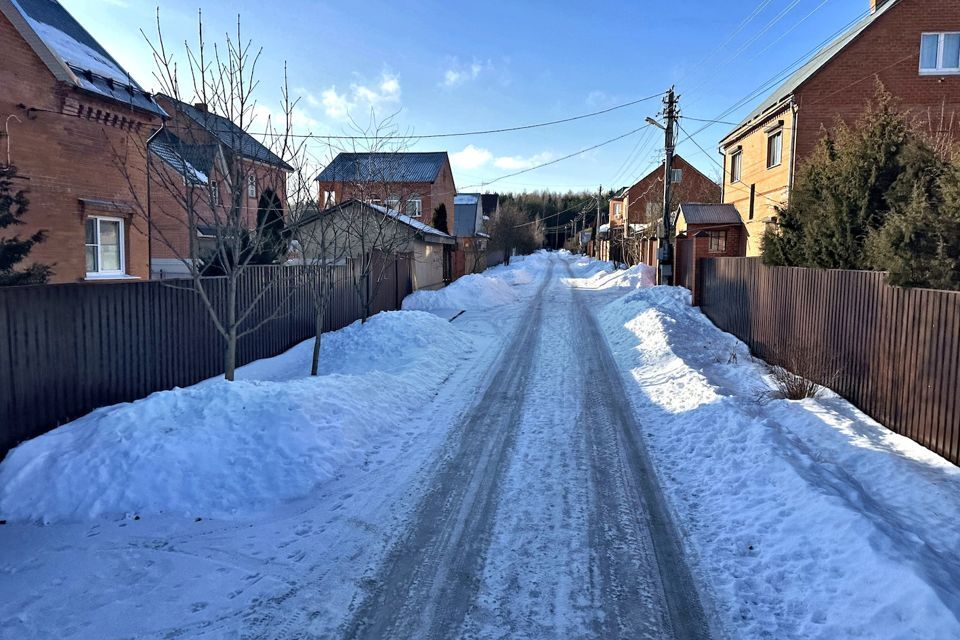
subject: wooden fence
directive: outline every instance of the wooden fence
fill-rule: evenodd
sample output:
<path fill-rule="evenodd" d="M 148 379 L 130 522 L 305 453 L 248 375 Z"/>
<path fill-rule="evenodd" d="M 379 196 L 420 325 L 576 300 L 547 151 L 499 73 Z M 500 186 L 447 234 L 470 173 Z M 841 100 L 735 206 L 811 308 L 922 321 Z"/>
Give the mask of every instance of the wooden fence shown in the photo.
<path fill-rule="evenodd" d="M 223 373 L 223 341 L 189 280 L 169 280 L 144 282 L 84 283 L 4 288 L 0 290 L 0 459 L 10 447 L 103 406 L 139 399 L 155 391 L 189 385 Z M 281 353 L 314 334 L 314 303 L 318 274 L 309 267 L 264 267 L 248 267 L 239 286 L 240 309 L 266 291 L 244 326 L 255 327 L 280 308 L 281 314 L 237 341 L 237 366 Z M 332 291 L 325 318 L 325 330 L 337 330 L 362 317 L 362 308 L 353 284 L 357 265 L 352 260 L 334 270 Z M 411 289 L 410 259 L 406 256 L 398 258 L 378 257 L 387 261 L 383 281 L 369 290 L 373 296 L 372 313 L 398 308 Z M 210 278 L 205 280 L 212 303 L 223 308 L 226 279 Z"/>
<path fill-rule="evenodd" d="M 960 292 L 894 287 L 886 284 L 884 273 L 765 266 L 756 258 L 702 259 L 700 266 L 701 309 L 720 328 L 742 339 L 759 358 L 785 366 L 798 361 L 815 362 L 814 381 L 825 383 L 882 424 L 914 440 L 956 464 L 960 464 Z"/>

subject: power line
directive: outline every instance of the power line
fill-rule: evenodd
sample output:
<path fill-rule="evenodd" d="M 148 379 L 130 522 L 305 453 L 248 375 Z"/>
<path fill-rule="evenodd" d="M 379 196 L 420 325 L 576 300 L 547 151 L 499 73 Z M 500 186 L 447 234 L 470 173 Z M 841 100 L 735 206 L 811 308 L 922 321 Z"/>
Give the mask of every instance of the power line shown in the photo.
<path fill-rule="evenodd" d="M 589 113 L 551 121 L 517 126 L 483 130 L 429 134 L 391 135 L 380 136 L 360 135 L 289 134 L 286 137 L 310 139 L 333 140 L 417 140 L 473 136 L 506 133 L 533 129 L 556 125 L 598 116 L 655 99 L 662 96 L 663 92 Z M 267 136 L 272 135 L 270 132 L 250 134 L 256 136 Z"/>

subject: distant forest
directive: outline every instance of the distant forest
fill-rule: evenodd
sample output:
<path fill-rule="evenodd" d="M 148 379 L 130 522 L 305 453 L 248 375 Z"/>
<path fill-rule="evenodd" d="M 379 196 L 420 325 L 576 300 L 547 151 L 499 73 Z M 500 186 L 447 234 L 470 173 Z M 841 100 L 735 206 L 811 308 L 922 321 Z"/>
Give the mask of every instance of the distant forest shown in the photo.
<path fill-rule="evenodd" d="M 578 218 L 582 209 L 590 207 L 590 215 L 586 216 L 586 228 L 593 226 L 596 216 L 596 192 L 576 192 L 558 193 L 546 191 L 525 193 L 500 193 L 501 206 L 515 203 L 529 220 L 542 219 L 546 230 L 546 245 L 551 248 L 560 248 L 568 237 L 573 236 L 572 229 L 558 229 Z M 606 223 L 609 210 L 609 203 L 614 191 L 608 191 L 603 194 L 600 207 L 601 224 Z"/>

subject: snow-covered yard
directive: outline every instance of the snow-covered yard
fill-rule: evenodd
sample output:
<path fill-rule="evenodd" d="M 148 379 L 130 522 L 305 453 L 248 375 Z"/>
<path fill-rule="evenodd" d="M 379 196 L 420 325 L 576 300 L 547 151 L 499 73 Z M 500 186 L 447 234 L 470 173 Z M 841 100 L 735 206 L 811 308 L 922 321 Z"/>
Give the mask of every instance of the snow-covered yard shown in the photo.
<path fill-rule="evenodd" d="M 0 638 L 365 637 L 350 621 L 356 611 L 370 611 L 375 624 L 396 622 L 374 610 L 381 576 L 396 575 L 414 585 L 393 610 L 415 610 L 431 592 L 415 568 L 396 563 L 419 553 L 439 535 L 439 558 L 468 559 L 480 569 L 463 580 L 439 565 L 431 575 L 457 582 L 447 609 L 465 610 L 460 631 L 483 637 L 597 637 L 615 615 L 620 622 L 644 618 L 597 597 L 630 590 L 633 564 L 658 555 L 647 548 L 623 564 L 595 564 L 646 537 L 619 501 L 633 494 L 598 473 L 623 463 L 600 428 L 622 407 L 632 414 L 672 516 L 713 635 L 734 638 L 960 638 L 960 470 L 912 442 L 889 432 L 828 391 L 819 399 L 757 401 L 771 388 L 765 367 L 695 309 L 682 289 L 654 287 L 649 267 L 613 272 L 608 264 L 565 254 L 541 253 L 405 300 L 404 311 L 383 314 L 324 337 L 321 376 L 308 377 L 311 343 L 240 369 L 236 383 L 213 380 L 98 411 L 16 448 L 0 465 Z M 605 345 L 583 333 L 582 313 L 594 315 L 619 367 L 627 398 L 614 398 L 591 383 L 582 352 Z M 659 606 L 654 570 L 640 607 Z M 461 506 L 488 493 L 481 513 Z M 502 441 L 482 456 L 486 432 Z M 632 532 L 629 540 L 610 540 L 621 525 Z M 524 354 L 506 353 L 508 343 L 525 347 Z M 460 461 L 484 467 L 458 471 Z M 425 626 L 445 620 L 443 608 Z M 607 412 L 589 410 L 601 398 Z M 458 523 L 476 522 L 476 535 Z"/>

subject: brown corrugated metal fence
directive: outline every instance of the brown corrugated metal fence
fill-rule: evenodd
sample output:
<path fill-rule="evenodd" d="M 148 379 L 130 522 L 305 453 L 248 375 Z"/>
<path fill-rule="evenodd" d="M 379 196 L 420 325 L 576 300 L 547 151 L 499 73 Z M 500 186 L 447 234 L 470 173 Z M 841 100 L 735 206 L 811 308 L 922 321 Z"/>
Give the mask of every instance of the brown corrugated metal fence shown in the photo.
<path fill-rule="evenodd" d="M 742 339 L 757 356 L 771 363 L 787 365 L 800 349 L 815 357 L 822 382 L 828 381 L 834 390 L 885 426 L 922 444 L 956 464 L 960 461 L 960 292 L 894 287 L 886 284 L 884 273 L 766 266 L 757 258 L 703 259 L 700 264 L 701 309 L 720 328 Z"/>
<path fill-rule="evenodd" d="M 189 281 L 167 281 L 72 284 L 0 288 L 0 457 L 14 445 L 103 406 L 135 400 L 156 391 L 190 384 L 222 374 L 223 341 Z M 313 335 L 317 274 L 308 267 L 249 267 L 243 274 L 239 292 L 240 310 L 266 290 L 244 327 L 254 327 L 280 308 L 280 316 L 238 340 L 237 366 L 278 354 Z M 361 318 L 361 307 L 352 282 L 352 263 L 334 269 L 332 292 L 325 319 L 325 330 L 337 330 Z M 378 258 L 392 261 L 379 288 L 374 287 L 373 312 L 396 309 L 411 290 L 410 256 Z M 205 279 L 213 304 L 222 306 L 226 287 L 224 278 Z"/>

